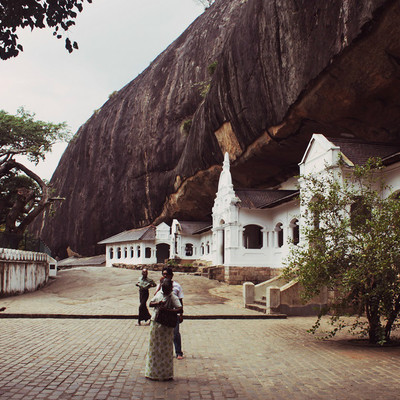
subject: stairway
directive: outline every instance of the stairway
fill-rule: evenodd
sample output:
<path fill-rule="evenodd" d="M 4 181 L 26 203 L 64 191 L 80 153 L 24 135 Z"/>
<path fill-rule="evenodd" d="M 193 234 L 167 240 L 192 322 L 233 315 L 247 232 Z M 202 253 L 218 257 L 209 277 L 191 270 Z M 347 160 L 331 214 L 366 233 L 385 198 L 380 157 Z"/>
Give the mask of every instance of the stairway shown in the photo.
<path fill-rule="evenodd" d="M 266 314 L 267 310 L 266 304 L 266 300 L 265 296 L 259 301 L 255 300 L 254 303 L 247 304 L 246 307 L 246 308 L 260 312 Z"/>

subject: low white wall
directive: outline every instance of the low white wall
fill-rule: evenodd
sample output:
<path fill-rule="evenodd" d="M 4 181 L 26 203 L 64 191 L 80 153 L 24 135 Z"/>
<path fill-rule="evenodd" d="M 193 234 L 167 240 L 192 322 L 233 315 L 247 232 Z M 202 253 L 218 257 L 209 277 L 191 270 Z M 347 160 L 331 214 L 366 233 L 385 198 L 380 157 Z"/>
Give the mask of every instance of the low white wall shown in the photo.
<path fill-rule="evenodd" d="M 0 296 L 6 296 L 36 290 L 48 281 L 49 277 L 49 265 L 57 262 L 45 253 L 33 252 L 9 249 L 0 248 Z"/>

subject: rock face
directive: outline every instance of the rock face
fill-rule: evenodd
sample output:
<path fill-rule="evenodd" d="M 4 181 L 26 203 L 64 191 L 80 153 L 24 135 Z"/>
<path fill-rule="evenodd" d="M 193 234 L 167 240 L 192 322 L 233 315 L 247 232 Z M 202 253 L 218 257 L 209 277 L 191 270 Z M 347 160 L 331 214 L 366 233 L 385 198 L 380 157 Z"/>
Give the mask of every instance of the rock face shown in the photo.
<path fill-rule="evenodd" d="M 53 215 L 45 214 L 44 221 L 38 221 L 35 229 L 58 256 L 63 257 L 68 246 L 86 256 L 102 252 L 96 242 L 124 230 L 178 217 L 184 219 L 205 219 L 211 211 L 224 152 L 229 150 L 235 186 L 247 187 L 267 187 L 275 185 L 294 173 L 312 133 L 317 132 L 332 136 L 351 135 L 373 141 L 400 143 L 400 2 L 386 0 L 317 0 L 218 0 L 201 16 L 138 77 L 111 97 L 79 130 L 75 138 L 68 146 L 52 179 L 52 183 L 58 194 L 66 198 Z"/>

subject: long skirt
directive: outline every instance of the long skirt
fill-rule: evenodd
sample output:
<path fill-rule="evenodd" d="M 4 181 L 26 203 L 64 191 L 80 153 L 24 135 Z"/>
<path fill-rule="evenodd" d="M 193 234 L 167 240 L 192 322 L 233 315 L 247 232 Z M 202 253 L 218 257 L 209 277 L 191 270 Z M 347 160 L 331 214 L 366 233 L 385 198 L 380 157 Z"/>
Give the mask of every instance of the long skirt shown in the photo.
<path fill-rule="evenodd" d="M 150 331 L 149 346 L 146 358 L 145 377 L 156 380 L 168 380 L 173 378 L 173 334 L 174 328 L 167 327 L 151 320 L 150 327 Z"/>
<path fill-rule="evenodd" d="M 149 296 L 149 291 L 147 290 L 140 290 L 139 293 L 139 298 L 140 302 L 139 309 L 138 318 L 138 322 L 145 321 L 149 320 L 151 317 L 146 304 Z"/>

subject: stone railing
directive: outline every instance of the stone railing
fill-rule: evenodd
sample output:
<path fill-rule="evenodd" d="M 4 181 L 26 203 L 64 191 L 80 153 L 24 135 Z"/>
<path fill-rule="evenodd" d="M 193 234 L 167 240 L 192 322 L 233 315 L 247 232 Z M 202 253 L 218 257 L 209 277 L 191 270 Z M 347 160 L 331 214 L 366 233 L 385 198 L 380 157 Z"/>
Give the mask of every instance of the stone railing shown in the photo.
<path fill-rule="evenodd" d="M 255 300 L 261 301 L 262 299 L 266 297 L 267 289 L 269 287 L 280 287 L 284 286 L 287 282 L 282 276 L 283 275 L 278 275 L 274 277 L 273 278 L 266 281 L 258 284 L 254 286 L 254 294 Z"/>
<path fill-rule="evenodd" d="M 282 276 L 278 276 L 255 286 L 252 282 L 245 282 L 243 285 L 243 293 L 244 307 L 261 310 L 268 314 L 281 313 L 288 315 L 314 315 L 318 314 L 322 307 L 326 306 L 328 302 L 328 293 L 326 288 L 322 290 L 320 294 L 306 303 L 303 301 L 301 296 L 302 288 L 298 282 L 293 281 L 287 282 Z M 256 307 L 258 305 L 263 307 Z"/>
<path fill-rule="evenodd" d="M 36 290 L 46 283 L 51 275 L 54 276 L 56 269 L 56 261 L 45 253 L 41 253 L 3 248 L 0 248 L 0 296 L 5 296 L 27 292 Z"/>

